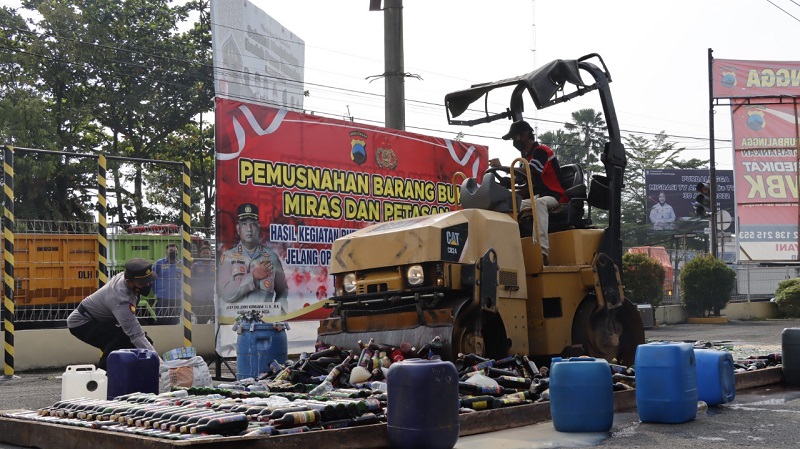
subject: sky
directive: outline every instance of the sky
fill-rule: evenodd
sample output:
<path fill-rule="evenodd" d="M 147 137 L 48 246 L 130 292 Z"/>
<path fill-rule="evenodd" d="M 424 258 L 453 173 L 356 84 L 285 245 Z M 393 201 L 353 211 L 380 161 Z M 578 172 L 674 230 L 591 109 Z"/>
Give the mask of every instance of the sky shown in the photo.
<path fill-rule="evenodd" d="M 460 131 L 465 133 L 465 141 L 489 146 L 491 156 L 508 162 L 517 154 L 510 144 L 499 139 L 511 123 L 506 120 L 471 127 L 448 126 L 443 103 L 444 95 L 477 83 L 494 81 L 524 74 L 554 59 L 575 59 L 590 53 L 601 54 L 612 77 L 611 90 L 622 131 L 646 132 L 645 138 L 664 130 L 678 146 L 687 148 L 682 157 L 709 159 L 708 49 L 712 48 L 714 57 L 722 59 L 800 61 L 799 48 L 794 44 L 800 25 L 800 5 L 794 0 L 678 0 L 666 2 L 615 0 L 507 0 L 490 2 L 473 0 L 403 0 L 405 70 L 422 78 L 406 78 L 406 131 L 452 138 Z M 383 73 L 383 13 L 368 11 L 369 1 L 269 0 L 250 0 L 305 41 L 305 82 L 383 95 L 383 79 L 371 83 L 364 78 Z M 355 121 L 384 122 L 383 97 L 341 92 L 306 84 L 310 94 L 303 107 L 320 113 L 354 117 Z M 597 94 L 589 94 L 575 100 L 537 112 L 527 107 L 524 115 L 541 132 L 562 128 L 572 112 L 586 107 L 602 111 Z M 718 169 L 732 169 L 730 113 L 727 106 L 715 107 L 716 160 Z M 507 107 L 508 98 L 497 98 L 496 111 Z"/>
<path fill-rule="evenodd" d="M 634 131 L 649 139 L 663 130 L 677 146 L 687 148 L 681 157 L 709 159 L 708 48 L 720 59 L 799 61 L 800 51 L 794 43 L 800 26 L 800 3 L 795 0 L 674 0 L 667 2 L 616 0 L 506 0 L 490 2 L 485 0 L 403 0 L 404 71 L 416 76 L 405 78 L 406 131 L 451 138 L 463 131 L 465 141 L 489 146 L 490 156 L 509 162 L 517 154 L 510 144 L 501 140 L 511 122 L 504 120 L 472 127 L 448 126 L 443 101 L 445 94 L 481 83 L 523 75 L 554 59 L 575 59 L 590 53 L 600 53 L 612 77 L 611 89 L 623 136 Z M 383 13 L 368 10 L 369 0 L 250 0 L 305 42 L 306 111 L 376 125 L 384 125 L 384 79 L 367 79 L 384 72 Z M 524 115 L 540 133 L 562 128 L 572 112 L 584 108 L 602 109 L 597 95 L 592 93 L 561 105 L 536 112 L 529 102 Z M 716 160 L 718 169 L 732 169 L 732 157 L 729 107 L 715 107 Z M 508 98 L 495 98 L 489 108 L 497 112 L 508 107 Z M 19 0 L 0 0 L 0 4 L 19 7 Z"/>

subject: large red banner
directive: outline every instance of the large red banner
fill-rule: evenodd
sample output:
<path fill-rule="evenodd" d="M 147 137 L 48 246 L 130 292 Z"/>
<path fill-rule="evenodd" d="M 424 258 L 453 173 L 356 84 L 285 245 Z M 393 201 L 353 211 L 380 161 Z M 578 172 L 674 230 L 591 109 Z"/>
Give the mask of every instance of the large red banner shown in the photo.
<path fill-rule="evenodd" d="M 713 98 L 740 98 L 792 96 L 800 96 L 800 62 L 768 61 L 753 61 L 714 59 L 712 63 L 713 93 Z"/>
<path fill-rule="evenodd" d="M 746 100 L 732 100 L 732 123 L 734 146 L 734 163 L 738 225 L 739 261 L 777 261 L 796 260 L 798 253 L 798 195 L 795 106 L 791 104 L 778 104 L 777 98 L 759 102 L 764 104 L 747 104 Z"/>
<path fill-rule="evenodd" d="M 372 223 L 438 213 L 455 209 L 458 203 L 458 190 L 452 183 L 454 173 L 462 172 L 471 177 L 482 173 L 488 166 L 488 148 L 477 145 L 222 99 L 216 100 L 217 195 L 217 235 L 219 262 L 217 285 L 217 315 L 221 324 L 230 324 L 240 312 L 257 310 L 272 320 L 317 319 L 323 314 L 312 312 L 320 301 L 332 295 L 332 280 L 328 273 L 331 243 L 337 238 Z"/>

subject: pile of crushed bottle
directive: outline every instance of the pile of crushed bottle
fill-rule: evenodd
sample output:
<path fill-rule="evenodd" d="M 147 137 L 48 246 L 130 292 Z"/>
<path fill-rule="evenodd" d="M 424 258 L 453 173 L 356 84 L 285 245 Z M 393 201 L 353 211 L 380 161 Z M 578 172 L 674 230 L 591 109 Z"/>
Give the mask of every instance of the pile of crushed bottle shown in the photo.
<path fill-rule="evenodd" d="M 744 358 L 738 357 L 733 357 L 733 368 L 735 374 L 743 373 L 768 368 L 775 368 L 782 367 L 782 352 L 775 352 L 758 355 L 750 355 Z M 729 352 L 734 355 L 735 351 L 735 347 L 726 342 L 694 341 L 683 341 L 686 343 L 692 344 L 695 349 L 714 349 Z"/>
<path fill-rule="evenodd" d="M 34 412 L 11 412 L 5 416 L 178 440 L 249 435 L 270 436 L 385 423 L 388 398 L 387 376 L 392 363 L 414 358 L 440 359 L 441 341 L 436 338 L 418 350 L 405 343 L 395 347 L 374 342 L 360 343 L 360 353 L 318 343 L 313 353 L 302 352 L 297 360 L 273 361 L 259 377 L 218 384 L 214 387 L 176 387 L 170 392 L 159 394 L 133 393 L 110 400 L 78 399 L 65 400 Z M 549 401 L 549 379 L 547 366 L 539 367 L 526 356 L 515 355 L 499 359 L 488 359 L 475 354 L 459 354 L 454 363 L 460 375 L 458 385 L 461 414 Z M 635 367 L 617 364 L 609 363 L 615 392 L 635 389 Z M 780 364 L 780 354 L 771 354 L 735 361 L 736 373 Z"/>

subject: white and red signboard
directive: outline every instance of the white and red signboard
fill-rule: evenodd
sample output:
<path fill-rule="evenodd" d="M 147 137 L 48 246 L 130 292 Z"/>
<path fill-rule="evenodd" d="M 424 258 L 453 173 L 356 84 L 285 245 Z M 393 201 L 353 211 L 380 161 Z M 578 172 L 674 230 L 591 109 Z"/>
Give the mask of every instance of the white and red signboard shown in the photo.
<path fill-rule="evenodd" d="M 739 261 L 783 261 L 798 260 L 798 230 L 797 125 L 795 100 L 800 93 L 800 62 L 714 60 L 713 71 L 714 98 L 731 98 L 735 182 L 738 224 Z"/>
<path fill-rule="evenodd" d="M 713 92 L 714 98 L 742 98 L 791 96 L 800 96 L 800 62 L 772 61 L 753 61 L 718 59 L 713 59 Z"/>

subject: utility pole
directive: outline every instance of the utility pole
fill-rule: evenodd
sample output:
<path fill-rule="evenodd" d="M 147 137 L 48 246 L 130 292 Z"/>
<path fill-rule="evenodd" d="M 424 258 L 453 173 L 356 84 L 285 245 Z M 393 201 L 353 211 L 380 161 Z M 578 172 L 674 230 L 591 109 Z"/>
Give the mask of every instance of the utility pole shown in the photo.
<path fill-rule="evenodd" d="M 718 258 L 717 243 L 717 218 L 716 214 L 717 208 L 717 187 L 716 178 L 715 155 L 714 108 L 713 85 L 713 52 L 711 48 L 708 49 L 709 97 L 709 145 L 710 149 L 709 170 L 710 202 L 711 213 L 710 220 L 710 228 L 711 248 L 713 257 Z"/>
<path fill-rule="evenodd" d="M 385 81 L 385 127 L 394 129 L 405 130 L 404 87 L 405 70 L 404 66 L 402 0 L 384 0 L 384 35 Z"/>

